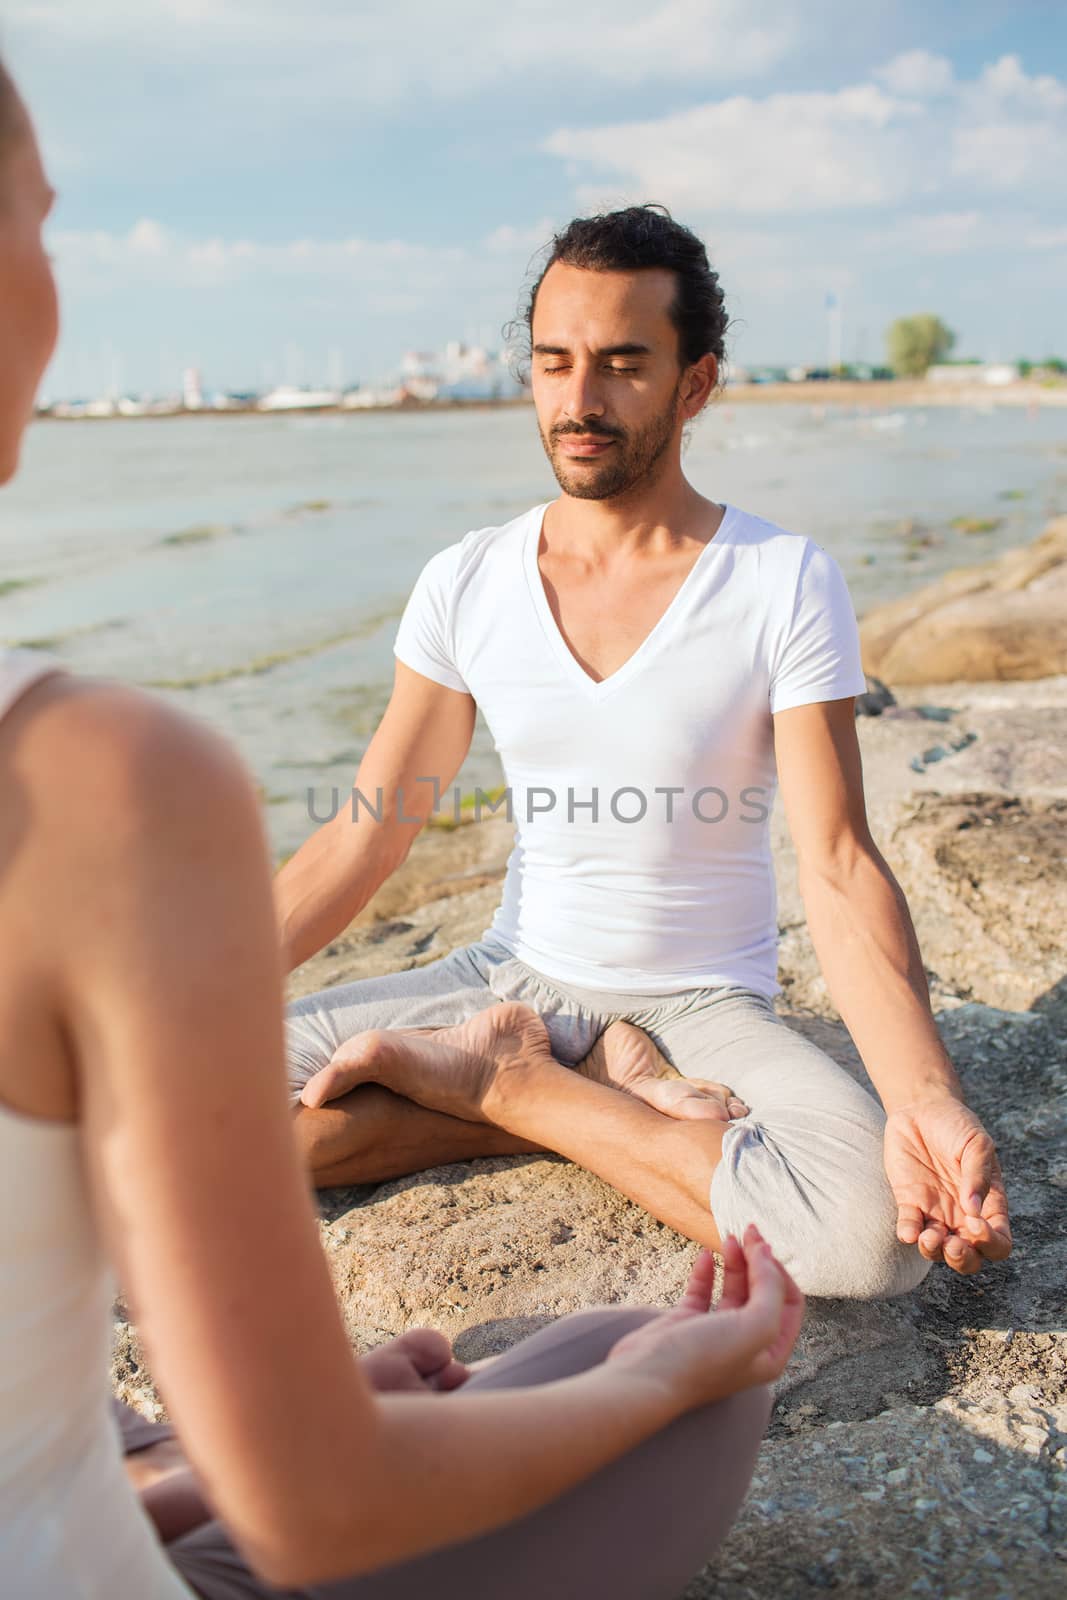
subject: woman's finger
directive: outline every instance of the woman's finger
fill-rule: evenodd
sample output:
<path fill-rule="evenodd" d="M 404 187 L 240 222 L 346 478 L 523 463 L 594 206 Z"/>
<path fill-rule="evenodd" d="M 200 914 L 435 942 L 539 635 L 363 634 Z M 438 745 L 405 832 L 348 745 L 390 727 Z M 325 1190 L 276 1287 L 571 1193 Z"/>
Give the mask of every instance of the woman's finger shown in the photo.
<path fill-rule="evenodd" d="M 748 1294 L 748 1277 L 745 1253 L 735 1236 L 729 1234 L 723 1242 L 724 1279 L 722 1292 L 718 1304 L 718 1310 L 736 1309 L 746 1302 Z"/>
<path fill-rule="evenodd" d="M 734 1314 L 747 1325 L 746 1331 L 753 1353 L 764 1350 L 776 1340 L 781 1328 L 786 1291 L 785 1281 L 769 1245 L 762 1241 L 746 1244 L 745 1253 L 748 1271 L 748 1297 L 746 1303 Z"/>
<path fill-rule="evenodd" d="M 694 1313 L 706 1312 L 710 1309 L 714 1287 L 715 1275 L 715 1264 L 713 1254 L 708 1249 L 701 1249 L 692 1268 L 684 1291 L 675 1308 Z"/>
<path fill-rule="evenodd" d="M 436 1390 L 442 1392 L 450 1392 L 462 1386 L 470 1378 L 470 1371 L 464 1364 L 453 1358 L 445 1367 L 435 1374 L 432 1380 L 432 1387 Z"/>

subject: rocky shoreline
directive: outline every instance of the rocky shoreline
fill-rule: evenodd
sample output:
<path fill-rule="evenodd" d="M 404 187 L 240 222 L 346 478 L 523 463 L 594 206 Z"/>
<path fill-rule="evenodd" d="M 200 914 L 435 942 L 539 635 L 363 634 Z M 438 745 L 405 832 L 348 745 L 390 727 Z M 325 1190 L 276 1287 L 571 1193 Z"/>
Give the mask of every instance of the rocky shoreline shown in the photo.
<path fill-rule="evenodd" d="M 1063 1040 L 1067 1009 L 1061 938 L 1067 905 L 1063 840 L 1067 820 L 1067 672 L 1026 681 L 893 684 L 896 702 L 858 721 L 872 830 L 912 906 L 940 1028 L 970 1097 L 999 1143 L 1018 1239 L 1011 1261 L 964 1280 L 936 1268 L 916 1295 L 887 1305 L 815 1301 L 785 1377 L 749 1499 L 723 1551 L 686 1593 L 689 1600 L 790 1600 L 822 1589 L 889 1600 L 905 1595 L 993 1600 L 1053 1600 L 1067 1583 L 1067 1098 Z M 422 1322 L 443 1327 L 467 1361 L 493 1354 L 566 1311 L 597 1302 L 661 1303 L 679 1292 L 693 1247 L 583 1171 L 553 1157 L 463 1163 L 376 1187 L 336 1190 L 323 1197 L 321 1233 L 353 1345 L 363 1350 Z M 296 975 L 293 994 L 432 961 L 483 933 L 497 902 L 513 830 L 502 817 L 425 830 L 405 864 L 349 930 Z M 779 806 L 773 825 L 779 884 L 781 1013 L 862 1079 L 855 1051 L 828 998 L 804 925 L 791 846 Z M 159 1407 L 131 1329 L 119 1321 L 114 1385 L 149 1415 Z"/>

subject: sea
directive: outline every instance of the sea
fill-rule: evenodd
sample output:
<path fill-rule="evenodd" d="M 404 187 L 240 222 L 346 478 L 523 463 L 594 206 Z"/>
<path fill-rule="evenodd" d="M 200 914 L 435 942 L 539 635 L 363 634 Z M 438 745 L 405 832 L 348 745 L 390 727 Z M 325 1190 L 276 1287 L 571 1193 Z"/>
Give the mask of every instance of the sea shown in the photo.
<path fill-rule="evenodd" d="M 0 640 L 50 651 L 73 669 L 147 687 L 223 732 L 239 749 L 259 784 L 275 857 L 292 853 L 328 812 L 331 789 L 348 790 L 389 697 L 396 625 L 421 565 L 472 528 L 501 524 L 556 492 L 530 406 L 341 415 L 225 416 L 35 423 L 28 432 L 20 475 L 0 496 Z M 945 569 L 983 560 L 1036 536 L 1050 516 L 1067 508 L 1067 408 L 970 406 L 898 409 L 817 404 L 731 404 L 728 394 L 695 425 L 686 448 L 686 471 L 701 492 L 812 536 L 841 562 L 858 613 L 927 582 Z M 464 793 L 503 781 L 492 739 L 479 716 L 470 754 L 455 782 Z"/>

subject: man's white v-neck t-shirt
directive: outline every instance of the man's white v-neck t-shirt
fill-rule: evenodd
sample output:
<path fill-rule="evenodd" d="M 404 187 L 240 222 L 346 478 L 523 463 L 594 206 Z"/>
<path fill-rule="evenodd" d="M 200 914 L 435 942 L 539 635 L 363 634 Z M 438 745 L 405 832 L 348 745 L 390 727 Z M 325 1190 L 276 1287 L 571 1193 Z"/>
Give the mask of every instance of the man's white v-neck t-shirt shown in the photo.
<path fill-rule="evenodd" d="M 548 602 L 538 564 L 544 504 L 502 526 L 477 530 L 433 556 L 420 573 L 398 627 L 394 650 L 401 662 L 441 685 L 474 696 L 503 764 L 508 793 L 497 810 L 509 809 L 517 828 L 500 906 L 488 931 L 542 976 L 565 983 L 626 994 L 666 994 L 726 983 L 777 994 L 777 906 L 768 825 L 777 785 L 772 716 L 794 706 L 855 696 L 865 690 L 855 613 L 838 564 L 816 543 L 727 504 L 723 519 L 658 623 L 632 656 L 605 680 L 594 682 L 567 647 Z"/>

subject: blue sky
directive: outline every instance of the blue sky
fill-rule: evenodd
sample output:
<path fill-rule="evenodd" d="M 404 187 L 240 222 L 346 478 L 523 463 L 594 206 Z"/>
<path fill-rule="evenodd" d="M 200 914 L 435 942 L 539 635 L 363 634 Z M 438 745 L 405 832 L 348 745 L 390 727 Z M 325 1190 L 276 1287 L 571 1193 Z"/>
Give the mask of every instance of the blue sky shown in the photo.
<path fill-rule="evenodd" d="M 59 200 L 51 233 L 66 311 L 63 347 L 45 387 L 55 395 L 102 389 L 115 373 L 131 389 L 174 388 L 182 365 L 197 363 L 208 386 L 323 380 L 332 360 L 349 380 L 387 377 L 407 348 L 433 348 L 451 337 L 498 341 L 535 249 L 572 214 L 635 200 L 661 200 L 706 238 L 735 321 L 730 344 L 736 362 L 826 360 L 826 293 L 840 297 L 845 359 L 881 360 L 885 326 L 903 312 L 935 310 L 959 333 L 958 353 L 997 359 L 1067 352 L 1063 287 L 1067 273 L 1067 8 L 1059 3 L 813 0 L 511 0 L 403 0 L 67 0 L 2 0 L 0 40 L 34 112 Z"/>

